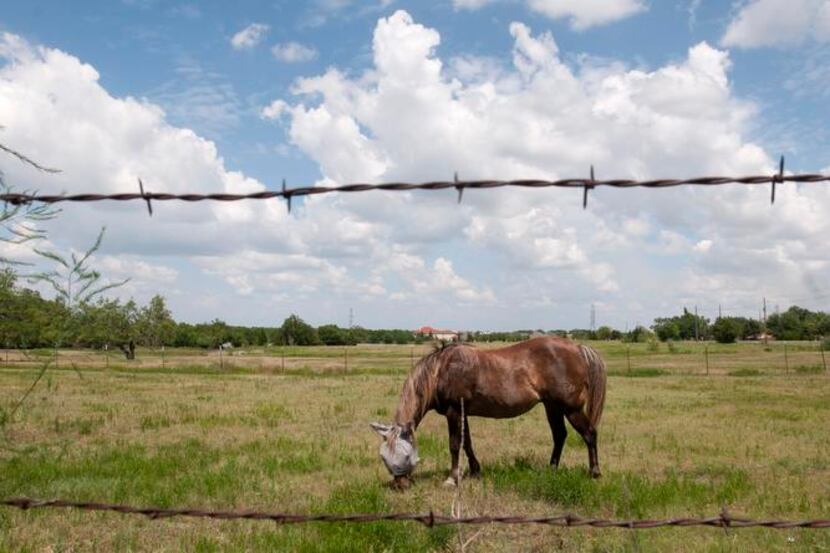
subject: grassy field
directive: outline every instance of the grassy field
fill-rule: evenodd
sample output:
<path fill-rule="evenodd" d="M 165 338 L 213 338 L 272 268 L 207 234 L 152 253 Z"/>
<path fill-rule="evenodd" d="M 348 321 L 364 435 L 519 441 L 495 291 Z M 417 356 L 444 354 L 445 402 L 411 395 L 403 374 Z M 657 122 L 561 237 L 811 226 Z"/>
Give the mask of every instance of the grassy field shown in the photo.
<path fill-rule="evenodd" d="M 413 488 L 401 494 L 386 487 L 389 477 L 377 457 L 378 439 L 368 428 L 369 421 L 390 421 L 410 360 L 427 350 L 408 346 L 361 346 L 348 349 L 348 369 L 343 348 L 287 348 L 284 369 L 280 349 L 236 352 L 222 359 L 225 369 L 219 371 L 215 352 L 167 351 L 162 369 L 157 352 L 139 352 L 139 360 L 132 365 L 91 352 L 60 352 L 58 369 L 50 369 L 12 421 L 7 421 L 0 445 L 0 497 L 23 495 L 173 506 L 195 506 L 310 512 L 426 511 L 449 513 L 455 491 L 442 487 L 449 464 L 445 420 L 429 414 L 417 434 L 422 459 Z M 463 481 L 464 514 L 552 514 L 567 511 L 602 517 L 660 517 L 714 514 L 726 505 L 734 515 L 792 518 L 830 517 L 830 382 L 815 344 L 799 343 L 784 344 L 709 345 L 680 343 L 672 347 L 596 343 L 608 361 L 610 373 L 607 402 L 599 437 L 603 479 L 587 478 L 587 453 L 571 429 L 560 470 L 554 473 L 546 466 L 552 444 L 542 407 L 513 420 L 471 419 L 474 446 L 483 466 L 483 478 Z M 154 521 L 112 514 L 38 510 L 27 512 L 0 508 L 0 551 L 224 551 L 228 550 L 369 551 L 459 550 L 456 529 L 425 529 L 414 523 L 277 527 L 270 523 L 202 521 L 183 519 Z M 468 551 L 772 551 L 829 551 L 830 530 L 723 530 L 702 528 L 631 531 L 517 526 L 461 530 Z M 38 360 L 55 354 L 43 350 L 0 362 L 0 407 L 6 415 L 33 380 Z M 708 346 L 710 375 L 706 377 L 705 358 Z"/>

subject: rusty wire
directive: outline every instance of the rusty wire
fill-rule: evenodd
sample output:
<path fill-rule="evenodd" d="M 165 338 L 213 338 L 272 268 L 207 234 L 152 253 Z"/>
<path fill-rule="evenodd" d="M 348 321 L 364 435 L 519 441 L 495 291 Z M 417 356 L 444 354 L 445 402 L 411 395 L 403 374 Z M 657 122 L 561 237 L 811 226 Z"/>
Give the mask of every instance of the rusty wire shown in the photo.
<path fill-rule="evenodd" d="M 193 508 L 175 508 L 137 507 L 128 505 L 64 500 L 60 499 L 43 500 L 21 497 L 0 500 L 0 505 L 26 510 L 38 508 L 64 508 L 88 511 L 104 511 L 132 515 L 142 515 L 154 520 L 175 517 L 206 518 L 220 520 L 265 520 L 280 524 L 292 524 L 316 522 L 341 523 L 361 523 L 410 521 L 420 523 L 428 527 L 458 525 L 509 524 L 537 524 L 553 526 L 634 529 L 647 529 L 663 527 L 677 527 L 704 526 L 721 528 L 826 529 L 830 528 L 830 519 L 792 520 L 765 519 L 761 520 L 732 516 L 725 509 L 717 516 L 661 519 L 618 520 L 578 516 L 570 513 L 550 516 L 495 515 L 472 516 L 457 518 L 430 512 L 422 513 L 407 512 L 391 513 L 335 514 L 299 514 L 238 510 L 234 511 Z"/>
<path fill-rule="evenodd" d="M 337 186 L 307 186 L 287 189 L 284 182 L 281 190 L 267 190 L 244 194 L 222 193 L 173 193 L 145 191 L 143 182 L 139 183 L 139 191 L 107 194 L 88 193 L 70 194 L 46 194 L 12 193 L 0 194 L 0 200 L 16 205 L 35 203 L 53 204 L 63 202 L 130 201 L 137 200 L 145 201 L 150 209 L 150 201 L 182 201 L 189 202 L 212 201 L 230 202 L 244 200 L 266 200 L 280 198 L 287 200 L 290 209 L 291 198 L 336 193 L 348 193 L 378 190 L 384 191 L 440 190 L 455 189 L 460 193 L 457 200 L 461 201 L 463 191 L 467 189 L 480 190 L 506 187 L 543 188 L 553 187 L 583 189 L 583 207 L 587 201 L 587 191 L 599 187 L 626 188 L 664 188 L 688 185 L 701 186 L 715 186 L 727 184 L 760 185 L 769 184 L 773 186 L 772 199 L 774 203 L 774 185 L 781 183 L 813 183 L 830 182 L 830 175 L 820 174 L 803 174 L 783 175 L 783 165 L 776 174 L 737 177 L 721 176 L 700 177 L 684 179 L 663 179 L 641 180 L 617 179 L 595 180 L 592 172 L 591 179 L 575 178 L 555 180 L 531 179 L 505 180 L 466 180 L 434 181 L 418 183 L 392 182 L 374 184 L 356 183 Z"/>

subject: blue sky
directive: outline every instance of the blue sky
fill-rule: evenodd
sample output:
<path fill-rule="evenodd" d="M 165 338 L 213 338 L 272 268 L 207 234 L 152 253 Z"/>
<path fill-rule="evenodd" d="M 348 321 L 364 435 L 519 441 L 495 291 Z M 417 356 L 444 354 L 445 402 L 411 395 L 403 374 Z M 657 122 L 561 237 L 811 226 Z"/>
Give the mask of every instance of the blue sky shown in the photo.
<path fill-rule="evenodd" d="M 830 2 L 820 0 L 727 2 L 620 0 L 452 0 L 431 2 L 322 0 L 315 2 L 173 2 L 127 0 L 77 3 L 32 1 L 5 6 L 0 20 L 0 140 L 65 170 L 51 181 L 4 160 L 0 166 L 20 186 L 59 191 L 124 190 L 140 175 L 152 190 L 203 191 L 277 188 L 284 177 L 290 185 L 366 180 L 447 178 L 456 170 L 469 177 L 578 177 L 594 162 L 600 176 L 633 177 L 769 171 L 781 153 L 792 171 L 822 171 L 830 167 L 827 129 L 830 47 Z M 455 326 L 461 328 L 554 328 L 587 326 L 590 303 L 597 304 L 598 322 L 624 328 L 694 304 L 711 317 L 720 305 L 729 313 L 755 315 L 762 296 L 783 307 L 791 302 L 826 309 L 830 298 L 826 214 L 830 198 L 823 190 L 790 187 L 770 209 L 767 190 L 670 191 L 657 193 L 596 191 L 585 213 L 576 195 L 560 191 L 470 194 L 459 209 L 450 194 L 370 195 L 305 202 L 290 217 L 281 205 L 199 208 L 161 205 L 152 222 L 135 206 L 69 206 L 49 228 L 55 247 L 80 249 L 102 224 L 109 228 L 100 264 L 111 277 L 134 276 L 120 294 L 144 299 L 156 291 L 166 294 L 177 317 L 188 320 L 219 318 L 242 324 L 277 324 L 291 310 L 316 323 L 346 323 L 350 307 L 363 326 Z M 71 148 L 55 136 L 71 137 Z"/>

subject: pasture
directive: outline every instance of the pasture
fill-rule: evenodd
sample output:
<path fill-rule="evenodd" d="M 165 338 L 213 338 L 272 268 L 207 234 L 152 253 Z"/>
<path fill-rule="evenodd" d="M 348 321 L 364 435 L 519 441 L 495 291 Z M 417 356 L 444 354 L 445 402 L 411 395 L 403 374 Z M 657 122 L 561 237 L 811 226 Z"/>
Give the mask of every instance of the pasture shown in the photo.
<path fill-rule="evenodd" d="M 430 413 L 416 433 L 421 456 L 414 487 L 403 493 L 388 488 L 389 476 L 377 457 L 379 440 L 367 423 L 391 421 L 406 371 L 427 346 L 359 346 L 347 348 L 293 348 L 234 352 L 219 361 L 217 352 L 168 351 L 161 366 L 159 352 L 141 351 L 133 364 L 92 352 L 60 352 L 58 367 L 50 369 L 12 421 L 7 421 L 0 448 L 0 498 L 21 495 L 128 503 L 138 505 L 240 508 L 303 513 L 323 512 L 450 511 L 455 491 L 442 486 L 449 467 L 445 419 Z M 520 418 L 506 420 L 470 419 L 473 443 L 483 468 L 482 478 L 462 481 L 463 514 L 551 514 L 569 511 L 588 516 L 628 518 L 711 515 L 727 506 L 732 514 L 760 518 L 816 518 L 830 515 L 830 382 L 815 343 L 791 343 L 759 344 L 724 345 L 679 343 L 672 345 L 593 343 L 604 355 L 609 367 L 608 397 L 598 437 L 602 479 L 588 478 L 586 448 L 571 427 L 561 468 L 553 473 L 547 465 L 551 450 L 550 432 L 541 405 Z M 49 510 L 20 511 L 0 507 L 0 551 L 239 551 L 422 551 L 459 550 L 458 530 L 401 523 L 278 526 L 265 522 L 228 522 L 180 519 L 154 521 L 112 514 Z M 830 532 L 823 530 L 729 530 L 697 528 L 631 531 L 523 526 L 492 526 L 460 529 L 468 551 L 823 551 L 830 550 Z M 43 350 L 0 360 L 0 404 L 5 415 L 32 382 L 40 360 L 54 354 Z"/>

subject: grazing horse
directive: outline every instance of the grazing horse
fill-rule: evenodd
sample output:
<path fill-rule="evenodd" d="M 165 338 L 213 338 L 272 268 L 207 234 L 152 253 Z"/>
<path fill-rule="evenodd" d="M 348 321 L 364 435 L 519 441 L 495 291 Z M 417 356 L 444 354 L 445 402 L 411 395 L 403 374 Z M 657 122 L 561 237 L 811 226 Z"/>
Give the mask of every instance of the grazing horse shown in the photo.
<path fill-rule="evenodd" d="M 553 439 L 553 448 L 550 463 L 554 468 L 558 465 L 567 434 L 565 417 L 587 444 L 591 476 L 600 477 L 597 452 L 597 427 L 603 410 L 606 387 L 606 371 L 604 362 L 593 348 L 556 337 L 544 336 L 530 339 L 504 348 L 485 350 L 466 344 L 452 344 L 441 347 L 421 358 L 413 368 L 404 384 L 393 424 L 371 423 L 372 428 L 384 438 L 380 448 L 381 457 L 394 479 L 393 484 L 402 488 L 407 487 L 418 458 L 414 432 L 427 412 L 433 409 L 447 418 L 452 466 L 448 484 L 457 484 L 459 476 L 459 453 L 462 442 L 461 419 L 463 415 L 463 446 L 469 461 L 470 475 L 480 475 L 480 465 L 473 451 L 468 416 L 507 418 L 523 415 L 538 403 L 544 404 Z"/>

